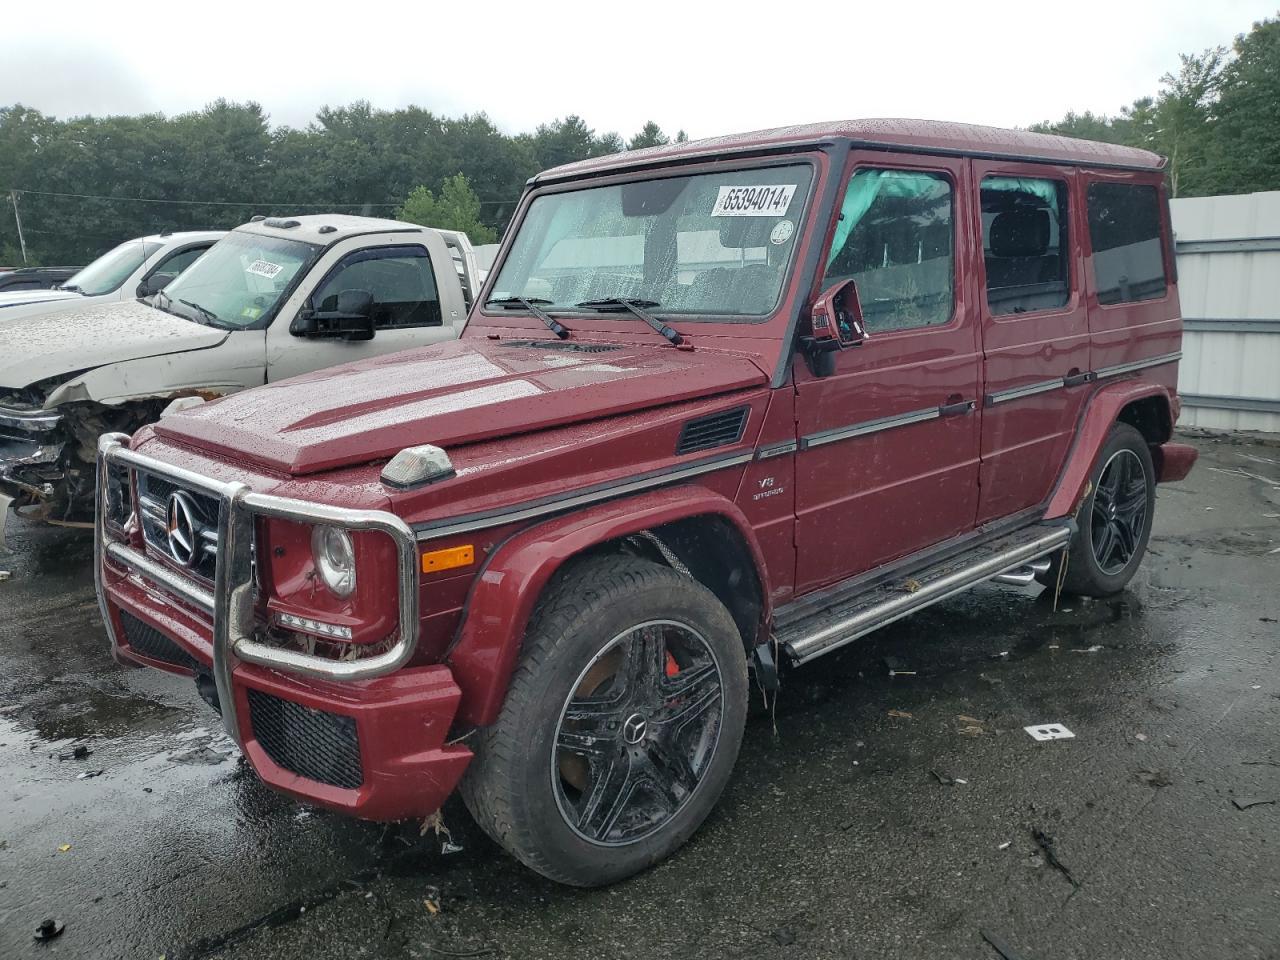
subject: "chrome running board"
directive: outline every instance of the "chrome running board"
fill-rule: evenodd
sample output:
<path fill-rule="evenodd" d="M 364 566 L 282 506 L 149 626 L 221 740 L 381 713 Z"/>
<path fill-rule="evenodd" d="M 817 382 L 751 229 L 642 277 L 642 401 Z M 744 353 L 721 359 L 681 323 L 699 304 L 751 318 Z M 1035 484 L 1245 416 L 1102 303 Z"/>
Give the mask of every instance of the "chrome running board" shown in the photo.
<path fill-rule="evenodd" d="M 1045 559 L 1067 545 L 1073 532 L 1068 525 L 1049 526 L 1036 524 L 997 538 L 908 576 L 874 586 L 865 592 L 778 630 L 776 638 L 793 663 L 801 664 L 836 649 L 879 628 L 950 597 L 984 581 L 1005 578 L 1003 582 L 1028 583 L 1040 568 L 1048 569 Z M 1020 578 L 1025 570 L 1031 574 L 1025 581 Z"/>

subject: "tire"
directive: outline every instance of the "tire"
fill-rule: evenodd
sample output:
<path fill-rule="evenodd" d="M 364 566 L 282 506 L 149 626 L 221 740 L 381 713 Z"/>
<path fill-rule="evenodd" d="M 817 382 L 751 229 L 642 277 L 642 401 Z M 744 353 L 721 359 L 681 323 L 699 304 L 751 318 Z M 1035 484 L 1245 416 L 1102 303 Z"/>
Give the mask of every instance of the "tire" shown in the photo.
<path fill-rule="evenodd" d="M 1134 426 L 1118 422 L 1112 428 L 1090 480 L 1089 493 L 1077 513 L 1078 532 L 1067 551 L 1056 555 L 1048 572 L 1040 577 L 1040 582 L 1051 588 L 1056 586 L 1064 561 L 1067 569 L 1062 579 L 1062 593 L 1090 597 L 1106 597 L 1118 593 L 1129 583 L 1144 557 L 1151 530 L 1155 503 L 1155 475 L 1148 442 Z M 1127 496 L 1120 487 L 1128 488 Z"/>
<path fill-rule="evenodd" d="M 600 557 L 578 563 L 549 588 L 534 614 L 498 722 L 478 733 L 474 757 L 461 784 L 461 796 L 476 821 L 492 838 L 525 865 L 556 882 L 591 888 L 617 882 L 666 858 L 693 834 L 715 805 L 729 779 L 742 741 L 748 698 L 747 667 L 743 641 L 728 611 L 704 586 L 671 568 L 631 557 Z"/>

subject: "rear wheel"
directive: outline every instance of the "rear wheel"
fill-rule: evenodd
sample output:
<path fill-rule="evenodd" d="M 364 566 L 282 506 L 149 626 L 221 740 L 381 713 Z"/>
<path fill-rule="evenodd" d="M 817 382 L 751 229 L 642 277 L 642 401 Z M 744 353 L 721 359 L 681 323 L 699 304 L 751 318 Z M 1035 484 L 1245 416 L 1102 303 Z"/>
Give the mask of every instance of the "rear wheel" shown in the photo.
<path fill-rule="evenodd" d="M 1145 553 L 1154 512 L 1155 476 L 1150 450 L 1143 435 L 1130 424 L 1116 423 L 1101 453 L 1091 481 L 1090 492 L 1077 514 L 1078 532 L 1065 555 L 1059 553 L 1041 582 L 1053 586 L 1062 575 L 1062 591 L 1075 595 L 1101 597 L 1117 593 L 1125 587 L 1136 571 Z M 1060 570 L 1065 561 L 1065 576 Z"/>
<path fill-rule="evenodd" d="M 747 674 L 743 643 L 728 610 L 703 586 L 670 568 L 635 558 L 610 557 L 587 561 L 563 579 L 542 601 L 526 636 L 523 654 L 497 724 L 481 732 L 461 796 L 482 828 L 524 864 L 556 881 L 594 887 L 620 880 L 663 859 L 687 840 L 714 807 L 731 773 L 741 741 L 747 705 Z"/>

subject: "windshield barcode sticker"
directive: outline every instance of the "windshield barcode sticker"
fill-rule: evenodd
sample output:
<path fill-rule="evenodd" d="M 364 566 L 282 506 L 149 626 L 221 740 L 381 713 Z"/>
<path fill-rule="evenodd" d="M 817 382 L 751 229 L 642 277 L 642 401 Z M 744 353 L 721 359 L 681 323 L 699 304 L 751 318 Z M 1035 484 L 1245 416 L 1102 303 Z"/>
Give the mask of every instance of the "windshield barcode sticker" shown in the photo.
<path fill-rule="evenodd" d="M 259 259 L 254 261 L 245 268 L 247 273 L 258 275 L 270 279 L 272 279 L 278 275 L 283 268 L 281 265 Z"/>
<path fill-rule="evenodd" d="M 727 216 L 763 216 L 780 217 L 786 214 L 796 189 L 794 184 L 779 185 L 721 186 L 711 213 L 712 217 Z"/>

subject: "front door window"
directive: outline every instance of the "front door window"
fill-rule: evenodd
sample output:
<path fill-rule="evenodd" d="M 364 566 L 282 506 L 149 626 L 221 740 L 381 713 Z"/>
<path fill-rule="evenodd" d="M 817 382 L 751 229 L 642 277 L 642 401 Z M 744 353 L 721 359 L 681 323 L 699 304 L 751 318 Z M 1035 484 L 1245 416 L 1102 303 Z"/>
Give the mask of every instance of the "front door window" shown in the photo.
<path fill-rule="evenodd" d="M 943 176 L 928 172 L 862 168 L 851 177 L 841 208 L 825 274 L 824 287 L 834 280 L 855 279 L 868 333 L 945 324 L 951 317 L 954 299 L 953 201 L 951 184 Z"/>
<path fill-rule="evenodd" d="M 339 292 L 350 290 L 364 290 L 373 295 L 373 321 L 376 330 L 390 330 L 443 325 L 442 311 L 436 282 L 427 251 L 421 247 L 390 247 L 361 250 L 348 256 L 322 283 L 312 300 L 318 311 L 336 310 Z"/>

